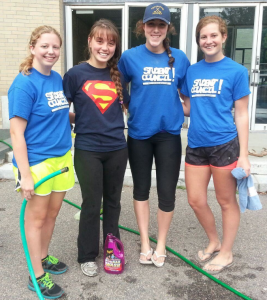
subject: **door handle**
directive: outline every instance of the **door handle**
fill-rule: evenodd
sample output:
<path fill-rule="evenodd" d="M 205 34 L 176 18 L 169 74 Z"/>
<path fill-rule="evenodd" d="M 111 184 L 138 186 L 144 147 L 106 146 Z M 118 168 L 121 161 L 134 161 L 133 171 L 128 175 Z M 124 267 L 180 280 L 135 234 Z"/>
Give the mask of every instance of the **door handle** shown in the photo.
<path fill-rule="evenodd" d="M 260 70 L 254 69 L 253 69 L 251 73 L 253 75 L 253 79 L 254 79 L 252 83 L 251 81 L 251 86 L 254 86 L 255 87 L 259 85 L 259 78 Z"/>

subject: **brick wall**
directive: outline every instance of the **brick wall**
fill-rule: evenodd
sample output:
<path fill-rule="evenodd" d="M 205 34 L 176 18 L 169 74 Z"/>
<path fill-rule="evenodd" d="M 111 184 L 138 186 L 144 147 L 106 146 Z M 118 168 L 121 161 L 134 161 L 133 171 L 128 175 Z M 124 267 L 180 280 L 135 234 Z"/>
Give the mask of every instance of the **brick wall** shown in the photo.
<path fill-rule="evenodd" d="M 0 19 L 0 101 L 1 103 L 1 96 L 5 96 L 13 80 L 18 73 L 18 69 L 21 62 L 28 54 L 27 46 L 32 30 L 41 25 L 48 25 L 52 26 L 60 32 L 63 39 L 64 26 L 63 25 L 63 7 L 62 0 L 1 0 L 0 3 L 1 12 Z M 63 75 L 64 69 L 64 50 L 62 46 L 60 58 L 53 69 Z M 2 105 L 0 104 L 0 130 L 2 127 Z"/>

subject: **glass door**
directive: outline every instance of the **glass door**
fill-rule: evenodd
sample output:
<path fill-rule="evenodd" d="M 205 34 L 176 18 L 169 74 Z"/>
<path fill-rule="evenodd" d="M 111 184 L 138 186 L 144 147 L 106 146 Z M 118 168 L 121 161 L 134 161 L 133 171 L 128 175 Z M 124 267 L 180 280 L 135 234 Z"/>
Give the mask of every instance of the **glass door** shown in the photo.
<path fill-rule="evenodd" d="M 67 70 L 80 62 L 88 59 L 88 49 L 87 45 L 88 35 L 92 26 L 94 22 L 102 18 L 109 19 L 115 24 L 119 31 L 121 38 L 122 51 L 124 51 L 124 30 L 125 26 L 123 26 L 124 12 L 124 6 L 108 6 L 110 5 L 102 6 L 98 6 L 66 6 L 65 9 L 66 22 L 65 20 L 66 28 L 66 54 Z"/>
<path fill-rule="evenodd" d="M 252 113 L 254 117 L 252 121 L 252 126 L 254 130 L 267 130 L 267 4 L 260 4 L 259 23 L 259 32 L 257 45 L 256 58 L 256 64 L 253 73 L 254 77 L 252 82 L 253 90 Z"/>
<path fill-rule="evenodd" d="M 102 18 L 105 18 L 110 20 L 116 25 L 120 32 L 121 38 L 122 51 L 124 51 L 124 28 L 123 24 L 124 14 L 124 6 L 111 6 L 108 5 L 104 6 L 65 6 L 65 26 L 66 34 L 65 38 L 66 44 L 66 71 L 76 65 L 80 62 L 88 59 L 88 35 L 92 26 L 94 22 Z M 72 104 L 69 111 L 74 112 L 73 104 Z"/>
<path fill-rule="evenodd" d="M 253 100 L 255 93 L 255 77 L 257 80 L 258 70 L 257 72 L 256 47 L 258 38 L 259 4 L 254 3 L 243 3 L 242 6 L 238 4 L 231 4 L 226 6 L 223 4 L 204 4 L 200 5 L 196 4 L 194 7 L 194 14 L 197 16 L 194 18 L 192 44 L 192 52 L 191 63 L 195 63 L 203 58 L 202 52 L 198 48 L 195 41 L 195 30 L 198 20 L 206 16 L 216 15 L 222 18 L 226 21 L 228 29 L 228 36 L 224 50 L 226 56 L 241 64 L 247 68 L 250 81 L 250 86 L 251 94 L 249 100 L 250 129 L 254 130 L 255 111 L 256 107 Z M 262 99 L 259 104 L 262 106 Z M 233 115 L 234 113 L 234 106 L 233 108 Z M 267 23 L 267 20 L 263 21 Z"/>

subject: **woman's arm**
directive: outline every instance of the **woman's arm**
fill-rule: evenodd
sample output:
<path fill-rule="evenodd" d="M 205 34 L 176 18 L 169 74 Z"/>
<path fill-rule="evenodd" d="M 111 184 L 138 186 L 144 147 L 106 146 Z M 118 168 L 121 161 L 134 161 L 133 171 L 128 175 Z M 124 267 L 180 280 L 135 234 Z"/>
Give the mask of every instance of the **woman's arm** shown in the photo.
<path fill-rule="evenodd" d="M 71 124 L 75 124 L 75 113 L 71 112 L 69 112 L 69 119 Z M 68 99 L 67 99 L 69 104 L 69 108 L 71 105 L 71 101 Z"/>
<path fill-rule="evenodd" d="M 75 113 L 71 112 L 69 112 L 69 116 L 70 122 L 71 124 L 75 124 Z"/>
<path fill-rule="evenodd" d="M 240 155 L 238 160 L 237 167 L 239 167 L 243 168 L 246 173 L 248 177 L 250 173 L 250 163 L 248 157 L 248 145 L 249 127 L 248 106 L 249 96 L 245 96 L 235 102 L 235 122 L 238 134 L 239 141 L 240 147 Z"/>
<path fill-rule="evenodd" d="M 27 147 L 24 135 L 25 130 L 28 122 L 24 119 L 19 117 L 15 117 L 10 120 L 10 131 L 13 148 L 14 155 L 21 175 L 21 189 L 23 193 L 23 197 L 27 200 L 31 199 L 34 194 L 34 182 L 31 173 L 28 158 Z"/>
<path fill-rule="evenodd" d="M 185 116 L 189 117 L 190 115 L 190 98 L 184 95 L 179 91 L 180 98 L 184 101 L 182 102 L 181 102 L 183 107 L 184 113 Z"/>

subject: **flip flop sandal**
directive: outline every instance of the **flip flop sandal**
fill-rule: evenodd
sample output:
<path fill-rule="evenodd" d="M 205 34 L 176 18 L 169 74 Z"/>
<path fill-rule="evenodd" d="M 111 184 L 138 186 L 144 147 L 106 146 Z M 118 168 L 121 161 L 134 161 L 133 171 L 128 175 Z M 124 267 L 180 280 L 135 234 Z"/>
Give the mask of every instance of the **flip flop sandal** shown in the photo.
<path fill-rule="evenodd" d="M 159 262 L 156 260 L 154 260 L 153 255 L 152 255 L 151 259 L 155 266 L 159 267 L 163 267 L 164 263 L 165 263 L 165 261 L 161 262 Z M 157 258 L 162 257 L 166 257 L 164 258 L 168 257 L 166 255 L 166 251 L 165 249 L 165 254 L 163 255 L 158 255 L 156 251 L 154 251 L 154 255 L 155 254 Z"/>
<path fill-rule="evenodd" d="M 219 251 L 220 250 L 216 251 L 212 252 L 214 253 L 206 253 L 205 250 L 204 248 L 202 251 L 203 254 L 202 257 L 206 255 L 210 255 L 205 259 L 204 260 L 199 257 L 198 252 L 195 257 L 195 258 L 199 263 L 203 263 L 207 262 L 213 258 L 214 256 L 218 255 Z"/>
<path fill-rule="evenodd" d="M 212 275 L 218 274 L 224 270 L 234 265 L 234 262 L 231 263 L 226 265 L 216 264 L 209 264 L 207 265 L 214 266 L 218 266 L 222 268 L 218 270 L 208 270 L 204 268 L 202 269 L 206 272 Z"/>
<path fill-rule="evenodd" d="M 153 254 L 153 249 L 151 248 L 146 254 L 144 253 L 140 253 L 140 255 L 144 255 L 146 258 L 146 260 L 139 259 L 140 264 L 145 264 L 143 265 L 149 264 L 153 264 L 151 258 L 147 259 L 147 256 L 151 253 L 152 256 Z"/>

